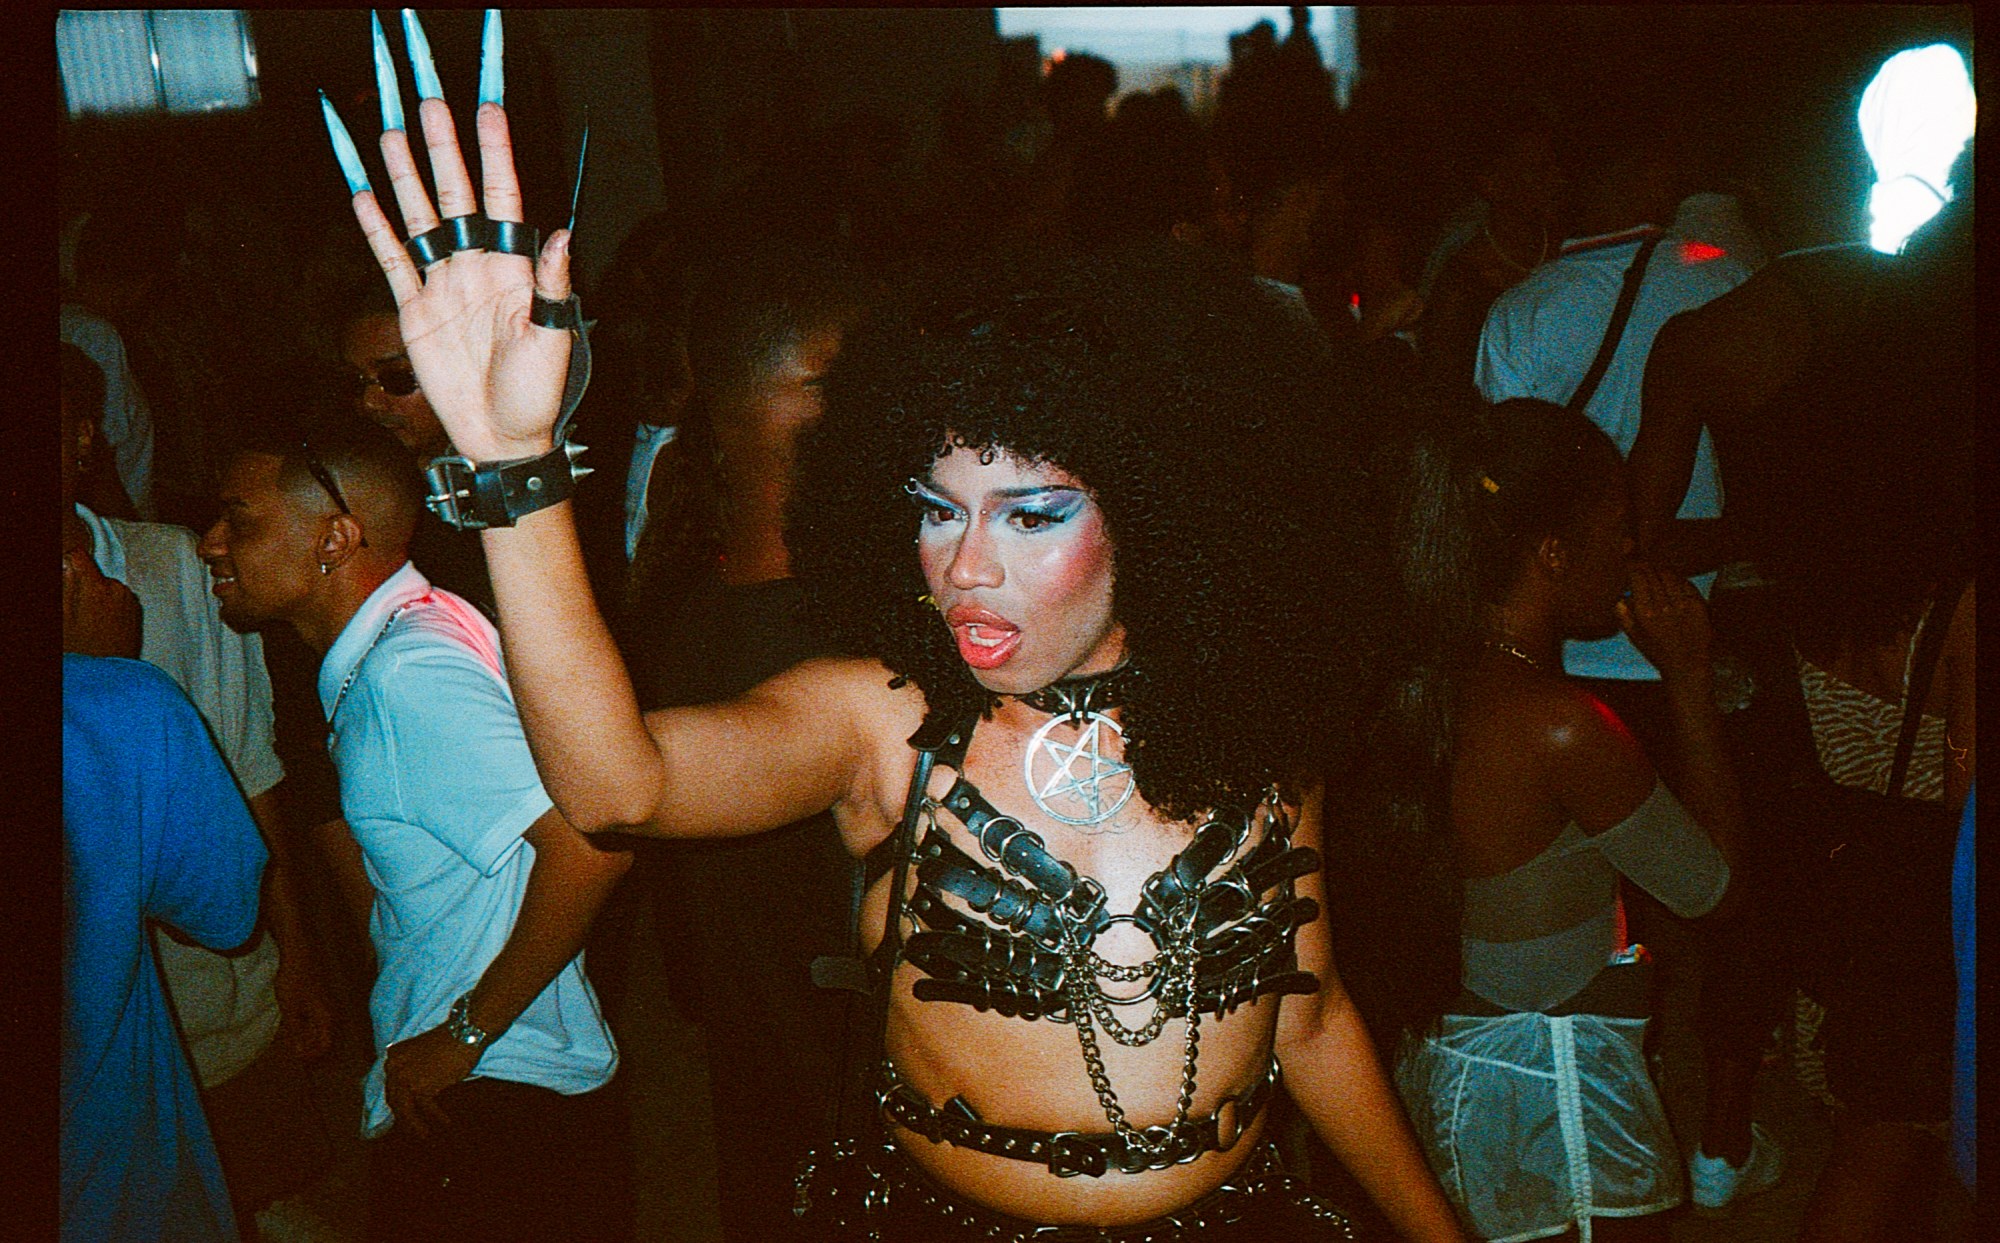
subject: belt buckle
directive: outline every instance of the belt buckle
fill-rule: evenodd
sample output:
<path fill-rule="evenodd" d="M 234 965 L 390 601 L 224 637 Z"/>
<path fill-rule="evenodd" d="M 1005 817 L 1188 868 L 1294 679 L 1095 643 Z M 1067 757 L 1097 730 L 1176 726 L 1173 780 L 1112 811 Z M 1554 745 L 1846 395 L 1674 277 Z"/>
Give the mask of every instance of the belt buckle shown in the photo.
<path fill-rule="evenodd" d="M 1089 1137 L 1077 1132 L 1064 1131 L 1051 1134 L 1048 1145 L 1047 1167 L 1056 1177 L 1067 1178 L 1082 1175 L 1100 1177 L 1106 1172 L 1107 1162 L 1104 1150 Z"/>
<path fill-rule="evenodd" d="M 470 460 L 462 456 L 448 455 L 432 459 L 425 471 L 433 490 L 425 497 L 425 504 L 440 520 L 457 529 L 481 529 L 489 525 L 477 515 L 478 506 L 475 485 L 476 468 Z"/>
<path fill-rule="evenodd" d="M 1077 883 L 1058 905 L 1075 927 L 1090 928 L 1107 903 L 1107 893 L 1097 881 L 1089 877 L 1080 877 Z"/>

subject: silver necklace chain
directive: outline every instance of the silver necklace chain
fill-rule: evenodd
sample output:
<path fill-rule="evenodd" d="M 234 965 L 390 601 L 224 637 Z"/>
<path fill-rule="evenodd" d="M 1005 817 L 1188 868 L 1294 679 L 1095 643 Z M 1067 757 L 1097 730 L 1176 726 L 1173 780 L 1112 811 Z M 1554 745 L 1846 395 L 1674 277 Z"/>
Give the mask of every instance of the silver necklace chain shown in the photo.
<path fill-rule="evenodd" d="M 1510 641 L 1498 639 L 1487 640 L 1486 646 L 1492 649 L 1521 660 L 1533 668 L 1540 669 L 1541 663 L 1515 644 Z"/>
<path fill-rule="evenodd" d="M 344 699 L 366 659 L 386 635 L 397 619 L 417 601 L 411 599 L 393 610 L 381 628 L 356 660 L 337 692 L 335 700 L 327 715 L 328 729 L 328 743 L 330 747 L 336 735 L 334 724 Z"/>

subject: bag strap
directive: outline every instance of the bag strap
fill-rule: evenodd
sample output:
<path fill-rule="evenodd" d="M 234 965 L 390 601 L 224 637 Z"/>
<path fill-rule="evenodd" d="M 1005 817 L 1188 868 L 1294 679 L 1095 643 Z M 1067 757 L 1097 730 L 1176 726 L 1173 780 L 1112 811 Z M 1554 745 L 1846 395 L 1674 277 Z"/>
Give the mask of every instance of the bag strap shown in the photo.
<path fill-rule="evenodd" d="M 1919 626 L 1905 698 L 1903 719 L 1886 793 L 1891 797 L 1900 796 L 1912 757 L 1923 704 L 1926 700 L 1941 653 L 1950 620 L 1967 585 L 1963 579 L 1947 583 L 1935 598 L 1932 607 Z"/>
<path fill-rule="evenodd" d="M 1579 387 L 1566 404 L 1566 409 L 1582 412 L 1596 392 L 1620 344 L 1650 259 L 1663 234 L 1656 232 L 1642 242 L 1630 267 L 1626 270 L 1619 298 L 1597 354 Z"/>

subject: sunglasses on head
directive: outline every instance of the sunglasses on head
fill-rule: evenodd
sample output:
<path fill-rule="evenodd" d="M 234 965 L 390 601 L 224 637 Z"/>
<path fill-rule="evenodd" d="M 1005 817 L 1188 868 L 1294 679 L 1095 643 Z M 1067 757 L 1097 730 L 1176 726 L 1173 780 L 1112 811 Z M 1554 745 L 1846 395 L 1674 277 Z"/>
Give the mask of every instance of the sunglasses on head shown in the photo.
<path fill-rule="evenodd" d="M 377 366 L 373 375 L 359 374 L 354 377 L 354 384 L 357 391 L 363 391 L 372 386 L 379 386 L 388 395 L 394 397 L 406 397 L 418 391 L 418 383 L 413 370 L 406 359 L 395 358 L 384 361 Z"/>
<path fill-rule="evenodd" d="M 309 474 L 335 504 L 343 515 L 353 515 L 331 472 L 321 459 L 308 439 L 301 439 L 298 447 L 300 456 Z M 361 547 L 367 547 L 365 535 L 361 541 Z"/>

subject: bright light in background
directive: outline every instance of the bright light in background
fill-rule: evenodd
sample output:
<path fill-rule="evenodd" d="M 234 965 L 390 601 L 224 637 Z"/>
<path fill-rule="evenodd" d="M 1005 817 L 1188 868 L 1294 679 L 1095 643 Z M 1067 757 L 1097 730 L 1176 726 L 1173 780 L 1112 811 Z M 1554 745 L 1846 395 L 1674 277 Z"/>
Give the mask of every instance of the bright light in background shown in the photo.
<path fill-rule="evenodd" d="M 56 38 L 62 85 L 70 114 L 154 112 L 193 113 L 250 106 L 257 101 L 256 61 L 244 15 L 241 10 L 63 10 L 57 15 Z"/>
<path fill-rule="evenodd" d="M 1886 61 L 1864 92 L 1857 116 L 1861 134 L 1877 176 L 1869 198 L 1871 247 L 1882 253 L 1897 254 L 1909 236 L 1949 202 L 1953 192 L 1947 181 L 1952 166 L 1975 130 L 1976 97 L 1961 55 L 1947 44 L 1936 44 L 1899 53 Z"/>
<path fill-rule="evenodd" d="M 1164 7 L 1132 6 L 1109 8 L 998 8 L 999 34 L 1004 38 L 1038 36 L 1043 52 L 1091 53 L 1111 62 L 1120 69 L 1120 90 L 1146 89 L 1145 79 L 1161 67 L 1199 64 L 1219 67 L 1227 65 L 1229 36 L 1246 31 L 1261 20 L 1270 20 L 1280 41 L 1292 27 L 1284 7 Z M 1358 67 L 1353 6 L 1312 6 L 1309 25 L 1324 62 L 1334 74 L 1339 103 L 1345 108 Z"/>

